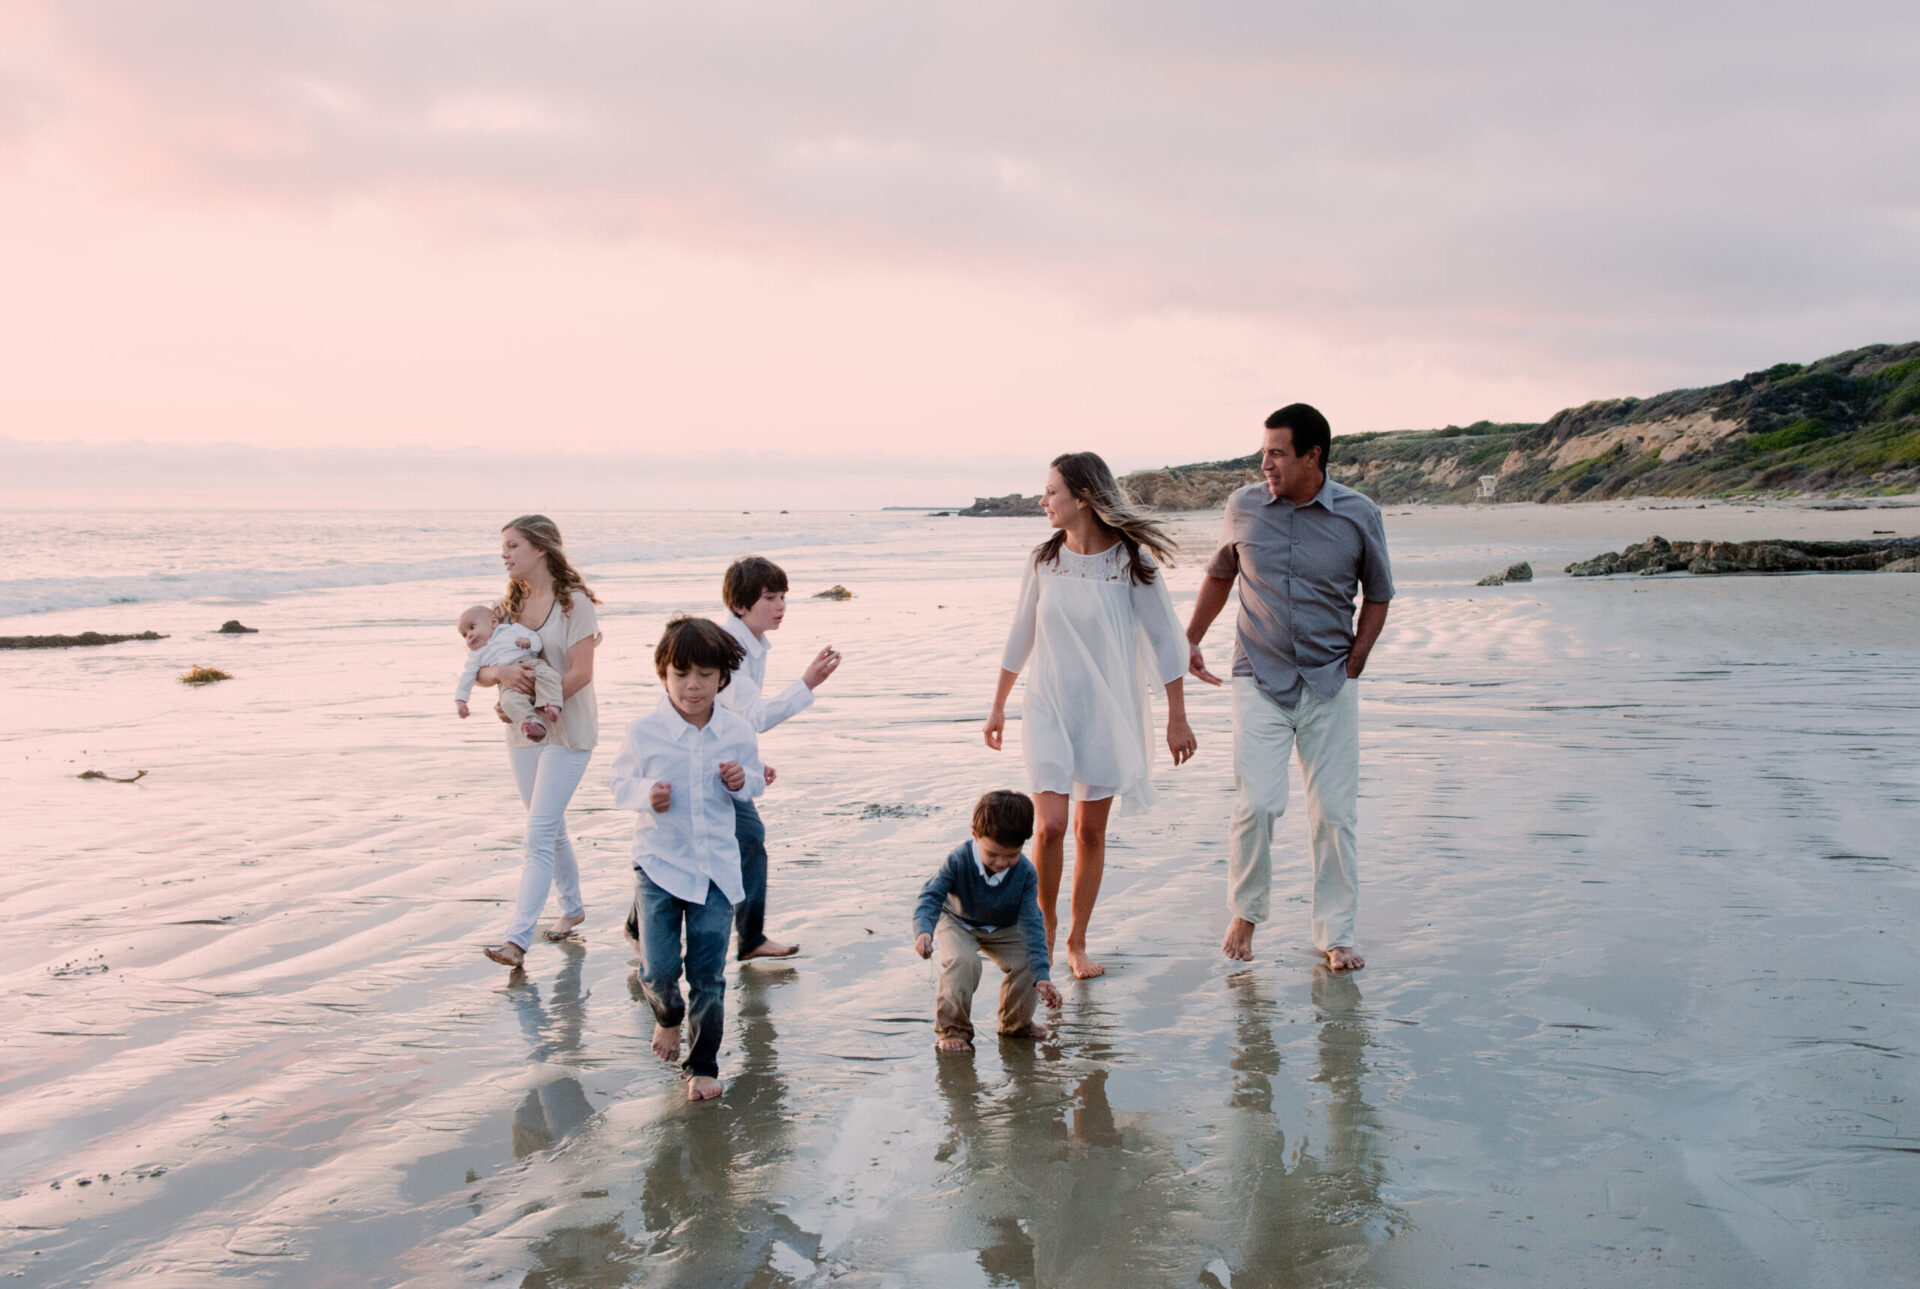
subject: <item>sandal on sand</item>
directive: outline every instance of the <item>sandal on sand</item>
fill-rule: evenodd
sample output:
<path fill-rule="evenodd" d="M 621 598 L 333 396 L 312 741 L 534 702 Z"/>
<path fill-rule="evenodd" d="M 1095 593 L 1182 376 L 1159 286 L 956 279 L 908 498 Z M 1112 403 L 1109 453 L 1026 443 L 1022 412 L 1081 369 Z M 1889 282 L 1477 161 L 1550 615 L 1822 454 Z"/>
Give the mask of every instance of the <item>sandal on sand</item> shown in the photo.
<path fill-rule="evenodd" d="M 499 945 L 486 946 L 483 950 L 484 955 L 493 962 L 516 969 L 524 967 L 524 950 L 511 942 L 506 942 Z"/>
<path fill-rule="evenodd" d="M 565 931 L 557 931 L 550 927 L 543 932 L 543 936 L 547 941 L 558 943 L 571 939 L 580 926 L 584 925 L 584 913 L 579 920 L 574 922 L 573 926 Z M 570 920 L 563 918 L 559 921 Z"/>

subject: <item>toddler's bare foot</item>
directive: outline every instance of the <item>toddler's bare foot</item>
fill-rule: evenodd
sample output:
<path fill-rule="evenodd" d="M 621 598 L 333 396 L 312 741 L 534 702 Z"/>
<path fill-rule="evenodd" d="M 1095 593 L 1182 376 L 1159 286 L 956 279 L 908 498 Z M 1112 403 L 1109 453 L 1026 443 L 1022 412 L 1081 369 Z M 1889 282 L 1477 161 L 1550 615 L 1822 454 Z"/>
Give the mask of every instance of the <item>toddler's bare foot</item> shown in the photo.
<path fill-rule="evenodd" d="M 536 742 L 543 741 L 547 733 L 546 726 L 535 720 L 529 719 L 521 725 L 521 732 L 529 739 Z"/>
<path fill-rule="evenodd" d="M 1230 959 L 1245 962 L 1253 961 L 1252 944 L 1256 924 L 1236 916 L 1231 920 L 1222 945 L 1222 953 Z"/>
<path fill-rule="evenodd" d="M 1356 970 L 1364 967 L 1364 960 L 1357 950 L 1347 946 L 1333 946 L 1325 951 L 1328 965 L 1334 971 Z"/>
<path fill-rule="evenodd" d="M 584 912 L 576 916 L 560 916 L 544 933 L 546 940 L 557 942 L 567 940 L 575 929 L 585 922 Z"/>
<path fill-rule="evenodd" d="M 719 1098 L 724 1090 L 720 1079 L 704 1076 L 691 1076 L 687 1082 L 687 1100 L 695 1103 Z"/>
<path fill-rule="evenodd" d="M 657 1025 L 652 1038 L 651 1047 L 655 1055 L 665 1063 L 678 1063 L 680 1049 L 680 1030 L 679 1026 L 667 1027 Z"/>
<path fill-rule="evenodd" d="M 1035 1021 L 1018 1030 L 1000 1032 L 1002 1038 L 1016 1038 L 1038 1040 L 1044 1040 L 1050 1037 L 1050 1031 L 1046 1024 Z"/>
<path fill-rule="evenodd" d="M 956 1036 L 939 1039 L 936 1045 L 938 1051 L 945 1053 L 956 1053 L 969 1052 L 973 1051 L 973 1045 L 968 1039 Z"/>
<path fill-rule="evenodd" d="M 1077 947 L 1070 943 L 1068 947 L 1069 964 L 1072 974 L 1079 979 L 1090 979 L 1104 975 L 1106 970 L 1104 966 L 1093 961 L 1086 953 L 1083 947 Z"/>

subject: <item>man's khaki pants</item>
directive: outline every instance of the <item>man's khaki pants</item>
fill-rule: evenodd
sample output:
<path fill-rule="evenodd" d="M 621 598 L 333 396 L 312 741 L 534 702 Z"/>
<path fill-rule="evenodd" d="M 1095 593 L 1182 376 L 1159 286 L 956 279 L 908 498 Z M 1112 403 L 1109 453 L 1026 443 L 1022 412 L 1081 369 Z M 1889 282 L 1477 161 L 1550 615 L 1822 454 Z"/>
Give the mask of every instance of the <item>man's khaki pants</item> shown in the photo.
<path fill-rule="evenodd" d="M 1315 947 L 1354 946 L 1357 893 L 1356 799 L 1359 775 L 1358 681 L 1349 678 L 1333 698 L 1324 702 L 1303 685 L 1299 706 L 1289 712 L 1249 677 L 1233 677 L 1236 804 L 1230 827 L 1229 904 L 1232 914 L 1258 925 L 1269 919 L 1273 823 L 1285 814 L 1289 798 L 1288 756 L 1297 749 L 1305 789 L 1313 871 L 1311 926 Z"/>
<path fill-rule="evenodd" d="M 1030 1027 L 1038 999 L 1035 980 L 1029 965 L 1026 940 L 1018 924 L 995 930 L 972 930 L 944 910 L 933 933 L 938 971 L 936 990 L 936 1037 L 973 1039 L 974 1030 L 970 1017 L 972 999 L 982 977 L 981 953 L 985 952 L 1005 974 L 1000 994 L 998 1029 L 1002 1034 L 1022 1034 Z"/>

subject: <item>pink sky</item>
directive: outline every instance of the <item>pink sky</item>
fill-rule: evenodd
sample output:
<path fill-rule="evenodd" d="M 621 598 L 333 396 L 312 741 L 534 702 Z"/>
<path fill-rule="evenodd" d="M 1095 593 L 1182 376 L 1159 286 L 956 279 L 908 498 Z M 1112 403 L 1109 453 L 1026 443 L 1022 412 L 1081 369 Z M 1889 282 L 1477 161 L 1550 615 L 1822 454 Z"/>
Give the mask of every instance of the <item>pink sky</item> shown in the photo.
<path fill-rule="evenodd" d="M 1543 417 L 1572 402 L 1720 380 L 1776 361 L 1920 335 L 1920 180 L 1887 159 L 1913 155 L 1920 104 L 1910 73 L 1920 51 L 1909 6 L 1868 7 L 1877 31 L 1749 13 L 1738 32 L 1655 8 L 1559 19 L 1513 9 L 1281 20 L 1263 6 L 1153 9 L 796 10 L 774 7 L 410 5 L 404 14 L 322 4 L 24 4 L 0 14 L 0 436 L 32 441 L 678 450 L 1036 456 L 1092 446 L 1124 468 L 1249 452 L 1264 412 L 1294 398 L 1319 403 L 1341 431 Z"/>

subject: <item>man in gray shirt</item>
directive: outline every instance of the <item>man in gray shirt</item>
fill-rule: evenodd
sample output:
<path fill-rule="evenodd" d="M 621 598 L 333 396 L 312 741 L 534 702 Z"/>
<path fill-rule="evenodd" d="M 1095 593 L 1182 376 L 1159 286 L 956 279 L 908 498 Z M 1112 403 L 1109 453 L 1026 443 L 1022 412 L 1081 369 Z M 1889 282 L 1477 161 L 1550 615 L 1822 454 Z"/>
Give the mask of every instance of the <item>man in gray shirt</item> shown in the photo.
<path fill-rule="evenodd" d="M 1357 889 L 1358 686 L 1347 682 L 1359 679 L 1387 617 L 1393 587 L 1380 510 L 1371 500 L 1325 475 L 1332 432 L 1324 416 L 1307 404 L 1291 404 L 1268 417 L 1260 456 L 1265 482 L 1239 489 L 1228 501 L 1221 545 L 1209 564 L 1188 627 L 1192 674 L 1212 685 L 1223 683 L 1206 668 L 1199 644 L 1238 581 L 1240 601 L 1232 669 L 1236 805 L 1230 828 L 1229 905 L 1232 917 L 1222 948 L 1227 957 L 1250 962 L 1254 929 L 1269 916 L 1272 830 L 1288 803 L 1288 758 L 1297 750 L 1305 788 L 1314 874 L 1311 925 L 1314 942 L 1335 971 L 1365 966 L 1355 944 Z M 1365 592 L 1356 622 L 1355 591 Z"/>

